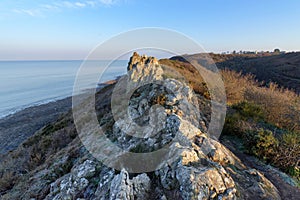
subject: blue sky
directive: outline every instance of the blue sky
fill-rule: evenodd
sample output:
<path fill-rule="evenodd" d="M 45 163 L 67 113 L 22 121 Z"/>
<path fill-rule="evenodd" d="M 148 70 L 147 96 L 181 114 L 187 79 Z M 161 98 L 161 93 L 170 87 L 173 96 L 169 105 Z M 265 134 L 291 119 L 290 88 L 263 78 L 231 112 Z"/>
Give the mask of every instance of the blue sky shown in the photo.
<path fill-rule="evenodd" d="M 296 0 L 285 1 L 267 0 L 253 0 L 249 1 L 235 0 L 199 0 L 195 1 L 157 0 L 78 0 L 74 1 L 42 0 L 0 0 L 0 60 L 69 59 L 82 59 L 98 44 L 121 32 L 142 27 L 156 27 L 172 29 L 183 33 L 192 38 L 203 46 L 205 50 L 216 52 L 238 50 L 272 50 L 276 48 L 289 51 L 300 51 L 300 1 Z"/>

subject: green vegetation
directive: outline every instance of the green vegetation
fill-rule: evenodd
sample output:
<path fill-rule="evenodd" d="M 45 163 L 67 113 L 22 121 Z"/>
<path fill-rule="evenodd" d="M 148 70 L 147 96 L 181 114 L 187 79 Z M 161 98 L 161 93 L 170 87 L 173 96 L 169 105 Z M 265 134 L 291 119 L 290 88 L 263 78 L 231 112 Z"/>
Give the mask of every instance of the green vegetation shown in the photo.
<path fill-rule="evenodd" d="M 278 141 L 274 136 L 273 132 L 269 130 L 260 129 L 256 131 L 248 131 L 244 136 L 244 142 L 248 153 L 254 154 L 256 156 L 266 161 L 270 161 L 275 154 L 277 153 L 276 150 L 278 146 Z"/>
<path fill-rule="evenodd" d="M 242 102 L 241 102 L 232 106 L 233 109 L 238 110 L 241 118 L 245 119 L 250 117 L 256 120 L 259 120 L 264 118 L 264 113 L 260 106 L 253 103 L 248 102 L 244 101 Z"/>
<path fill-rule="evenodd" d="M 277 84 L 271 83 L 266 88 L 259 82 L 255 81 L 253 77 L 248 75 L 244 76 L 240 73 L 228 70 L 223 70 L 222 72 L 228 97 L 228 103 L 229 107 L 225 122 L 224 128 L 222 134 L 234 136 L 242 139 L 245 152 L 253 155 L 291 175 L 300 181 L 299 165 L 300 151 L 300 123 L 299 119 L 300 107 L 300 97 L 292 91 L 281 88 Z"/>

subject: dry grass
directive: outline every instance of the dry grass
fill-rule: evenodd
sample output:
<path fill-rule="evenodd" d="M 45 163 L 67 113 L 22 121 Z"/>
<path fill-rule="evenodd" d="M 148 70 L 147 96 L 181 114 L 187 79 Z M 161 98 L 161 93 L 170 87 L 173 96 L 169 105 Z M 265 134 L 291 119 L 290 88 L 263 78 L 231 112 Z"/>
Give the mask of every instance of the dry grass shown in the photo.
<path fill-rule="evenodd" d="M 184 62 L 166 59 L 163 59 L 159 60 L 160 64 L 163 65 L 164 73 L 164 78 L 174 78 L 180 81 L 182 81 L 186 83 L 197 93 L 202 95 L 207 98 L 211 98 L 210 97 L 207 86 L 200 74 L 198 70 L 192 65 L 188 63 Z"/>
<path fill-rule="evenodd" d="M 16 150 L 10 152 L 2 157 L 1 156 L 0 169 L 0 194 L 4 194 L 8 192 L 8 196 L 13 194 L 19 197 L 23 192 L 27 190 L 27 185 L 28 179 L 25 178 L 37 172 L 35 170 L 41 169 L 39 167 L 51 166 L 51 173 L 47 173 L 48 177 L 45 177 L 48 181 L 55 180 L 69 171 L 73 165 L 73 160 L 78 158 L 82 152 L 77 151 L 80 146 L 73 120 L 72 113 L 69 112 L 55 122 L 46 126 L 37 132 L 20 145 Z M 107 113 L 107 109 L 109 108 L 110 96 L 113 88 L 109 85 L 102 90 L 102 92 L 98 92 L 96 96 L 97 108 L 97 113 Z M 55 167 L 58 157 L 66 156 L 67 154 L 68 158 L 65 163 L 59 163 Z M 7 199 L 20 199 L 15 197 Z M 75 145 L 76 149 L 72 150 Z M 104 101 L 105 98 L 108 101 Z"/>
<path fill-rule="evenodd" d="M 263 110 L 265 116 L 265 120 L 269 123 L 273 124 L 280 128 L 284 128 L 293 131 L 300 131 L 300 97 L 294 92 L 287 89 L 284 89 L 273 83 L 270 83 L 268 87 L 261 86 L 261 83 L 257 82 L 252 75 L 243 75 L 240 73 L 226 69 L 227 70 L 222 70 L 222 74 L 225 85 L 226 92 L 227 96 L 227 101 L 228 105 L 233 105 L 244 101 L 249 102 L 258 106 Z"/>
<path fill-rule="evenodd" d="M 35 169 L 46 161 L 49 157 L 68 145 L 76 136 L 75 126 L 70 125 L 73 123 L 69 117 L 64 117 L 56 122 L 43 128 L 42 130 L 30 138 L 21 145 L 16 150 L 11 152 L 1 160 L 0 165 L 0 192 L 3 192 L 12 188 L 17 181 L 24 175 Z"/>
<path fill-rule="evenodd" d="M 245 93 L 245 99 L 250 102 L 252 102 L 260 106 L 264 110 L 267 121 L 281 128 L 287 129 L 291 131 L 300 131 L 300 97 L 293 92 L 279 87 L 276 84 L 272 83 L 267 87 L 261 87 L 249 85 Z"/>
<path fill-rule="evenodd" d="M 280 128 L 288 129 L 290 131 L 300 132 L 300 97 L 295 92 L 280 87 L 274 83 L 270 82 L 266 87 L 264 83 L 257 81 L 253 75 L 244 75 L 240 72 L 236 72 L 225 68 L 221 73 L 225 86 L 227 99 L 227 103 L 229 106 L 238 104 L 245 101 L 251 103 L 260 107 L 264 113 L 265 121 Z M 206 84 L 196 69 L 189 63 L 176 60 L 161 59 L 160 63 L 166 66 L 165 68 L 166 76 L 183 79 L 190 84 L 191 88 L 193 88 L 196 93 L 200 94 L 210 100 L 210 95 Z"/>
<path fill-rule="evenodd" d="M 239 103 L 245 100 L 245 93 L 248 89 L 250 85 L 256 88 L 257 84 L 257 83 L 252 75 L 242 75 L 241 71 L 240 73 L 231 70 L 226 69 L 221 71 L 222 76 L 225 86 L 226 94 L 227 98 L 227 102 L 230 106 L 234 104 Z"/>
<path fill-rule="evenodd" d="M 223 134 L 233 134 L 240 138 L 243 138 L 244 145 L 248 153 L 253 154 L 267 162 L 279 168 L 300 180 L 299 160 L 300 154 L 300 97 L 294 92 L 287 89 L 284 89 L 273 83 L 269 83 L 266 88 L 263 84 L 256 81 L 253 76 L 249 75 L 245 76 L 239 73 L 229 70 L 223 70 L 222 74 L 225 84 L 229 104 L 231 109 L 226 118 Z"/>

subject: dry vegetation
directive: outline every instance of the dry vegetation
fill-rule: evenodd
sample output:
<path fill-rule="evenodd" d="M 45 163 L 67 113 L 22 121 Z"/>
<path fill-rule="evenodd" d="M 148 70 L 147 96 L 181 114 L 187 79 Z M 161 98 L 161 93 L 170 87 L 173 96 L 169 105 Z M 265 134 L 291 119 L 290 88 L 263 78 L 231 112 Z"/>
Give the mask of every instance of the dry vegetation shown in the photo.
<path fill-rule="evenodd" d="M 72 121 L 70 117 L 63 116 L 61 119 L 54 123 L 46 126 L 43 129 L 19 146 L 17 150 L 9 153 L 9 155 L 3 158 L 0 163 L 0 193 L 5 191 L 11 189 L 18 180 L 31 171 L 35 169 L 42 164 L 46 162 L 46 160 L 60 150 L 67 146 L 77 135 Z"/>
<path fill-rule="evenodd" d="M 295 177 L 300 181 L 300 173 L 299 169 L 300 151 L 300 97 L 294 92 L 279 86 L 272 82 L 267 83 L 257 81 L 253 75 L 245 74 L 227 69 L 221 70 L 227 97 L 228 111 L 224 128 L 223 135 L 233 135 L 243 139 L 245 151 L 260 158 L 266 162 L 275 166 Z M 167 77 L 173 77 L 174 71 L 184 76 L 184 78 L 197 93 L 209 99 L 210 97 L 206 85 L 200 75 L 193 67 L 193 66 L 180 57 L 174 57 L 174 60 L 160 60 L 161 63 L 171 67 L 166 70 Z M 217 62 L 223 62 L 231 58 L 216 56 Z M 206 62 L 204 57 L 196 58 L 199 62 Z M 251 57 L 239 58 L 242 59 L 251 59 Z"/>
<path fill-rule="evenodd" d="M 252 75 L 247 75 L 243 76 L 242 74 L 227 69 L 222 71 L 222 75 L 224 80 L 227 96 L 227 101 L 229 105 L 237 104 L 244 101 L 254 104 L 258 106 L 263 110 L 265 119 L 268 122 L 277 126 L 281 128 L 287 129 L 291 131 L 300 131 L 300 98 L 297 94 L 292 91 L 285 89 L 281 88 L 277 85 L 271 82 L 268 87 L 261 86 L 261 84 L 255 80 Z"/>
<path fill-rule="evenodd" d="M 185 55 L 188 59 L 192 59 L 204 64 L 212 64 L 206 61 L 209 60 L 213 60 L 217 65 L 219 69 L 225 69 L 227 68 L 238 72 L 241 71 L 245 75 L 249 73 L 254 74 L 256 78 L 260 81 L 264 81 L 266 86 L 271 82 L 276 82 L 281 86 L 287 88 L 295 90 L 299 95 L 300 91 L 300 52 L 293 52 L 295 53 L 269 54 L 271 53 L 255 54 L 214 54 L 212 53 L 208 54 L 212 59 L 207 59 L 207 54 L 204 54 Z M 171 59 L 179 59 L 175 57 Z"/>
<path fill-rule="evenodd" d="M 186 82 L 192 88 L 193 88 L 196 93 L 201 94 L 207 98 L 211 98 L 210 97 L 206 84 L 200 74 L 198 70 L 197 70 L 190 64 L 186 62 L 177 61 L 177 60 L 162 59 L 158 62 L 164 66 L 164 78 L 174 78 L 178 80 Z"/>
<path fill-rule="evenodd" d="M 27 191 L 27 187 L 28 177 L 32 177 L 42 168 L 47 168 L 48 172 L 45 172 L 44 181 L 50 183 L 69 172 L 73 166 L 73 163 L 77 161 L 87 153 L 80 143 L 73 120 L 72 113 L 71 110 L 55 122 L 44 127 L 35 133 L 36 134 L 25 141 L 15 150 L 10 152 L 6 155 L 0 157 L 0 197 L 10 190 L 15 190 L 10 193 L 18 196 L 22 196 L 22 192 Z M 110 98 L 113 87 L 113 84 L 109 84 L 96 94 L 96 109 L 99 119 L 109 110 Z M 50 184 L 42 190 L 30 195 L 36 199 L 44 199 L 48 192 L 49 194 Z M 15 197 L 10 197 L 7 199 L 18 199 Z M 109 125 L 106 121 L 105 123 Z"/>
<path fill-rule="evenodd" d="M 275 84 L 271 83 L 266 87 L 256 80 L 250 75 L 246 75 L 225 69 L 221 71 L 225 86 L 229 108 L 223 133 L 233 135 L 243 139 L 246 151 L 279 168 L 300 180 L 299 162 L 300 154 L 300 97 L 293 92 L 279 87 Z M 1 158 L 0 169 L 0 194 L 12 188 L 20 179 L 24 179 L 29 172 L 34 170 L 42 164 L 46 162 L 48 158 L 52 156 L 73 141 L 77 137 L 72 118 L 70 113 L 56 122 L 45 127 L 21 145 L 16 151 L 10 152 L 8 156 Z M 197 93 L 209 99 L 210 97 L 205 83 L 197 71 L 190 64 L 178 61 L 163 59 L 159 63 L 169 66 L 166 70 L 165 76 L 179 78 L 186 81 Z M 100 119 L 103 114 L 109 110 L 111 87 L 107 87 L 102 95 L 97 102 L 96 109 L 102 111 L 98 114 Z M 60 176 L 70 169 L 70 166 L 63 166 L 64 172 L 58 171 L 54 174 Z M 154 100 L 158 103 L 164 103 L 164 97 L 162 96 Z M 103 103 L 103 98 L 108 101 Z M 102 119 L 105 123 L 109 123 Z M 102 104 L 98 102 L 101 100 Z"/>
<path fill-rule="evenodd" d="M 284 89 L 273 83 L 270 83 L 267 88 L 255 80 L 253 76 L 249 75 L 244 76 L 240 73 L 228 70 L 223 70 L 222 72 L 228 97 L 228 104 L 231 106 L 227 115 L 223 134 L 228 134 L 243 138 L 243 142 L 247 152 L 254 155 L 279 168 L 300 180 L 299 162 L 300 158 L 300 97 L 292 91 Z"/>

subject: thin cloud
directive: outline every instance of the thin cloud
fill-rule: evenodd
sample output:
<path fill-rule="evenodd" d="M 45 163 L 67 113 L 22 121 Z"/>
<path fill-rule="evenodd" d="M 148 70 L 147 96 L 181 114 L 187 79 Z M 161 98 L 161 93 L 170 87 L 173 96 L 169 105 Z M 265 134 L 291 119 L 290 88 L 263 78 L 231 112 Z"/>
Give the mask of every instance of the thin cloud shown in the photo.
<path fill-rule="evenodd" d="M 89 8 L 87 7 L 93 8 L 101 6 L 111 6 L 116 4 L 120 1 L 118 0 L 86 0 L 82 1 L 75 1 L 77 2 L 69 1 L 65 1 L 55 2 L 47 4 L 43 4 L 39 5 L 35 8 L 25 9 L 13 9 L 12 11 L 15 13 L 21 14 L 25 14 L 33 17 L 42 16 L 47 12 L 60 11 L 60 12 L 66 9 L 80 9 Z"/>
<path fill-rule="evenodd" d="M 40 16 L 41 16 L 41 11 L 38 9 L 13 9 L 13 12 L 20 14 L 25 14 L 33 17 Z"/>
<path fill-rule="evenodd" d="M 118 1 L 114 0 L 98 0 L 103 4 L 108 5 L 112 5 L 116 3 Z"/>
<path fill-rule="evenodd" d="M 44 4 L 40 5 L 41 10 L 42 9 L 49 10 L 59 10 L 59 7 L 54 5 L 48 4 Z"/>
<path fill-rule="evenodd" d="M 75 2 L 75 5 L 78 7 L 82 7 L 82 8 L 86 6 L 86 4 L 84 3 L 79 2 Z"/>
<path fill-rule="evenodd" d="M 85 2 L 88 6 L 95 7 L 97 6 L 97 2 L 95 1 L 87 1 Z"/>

